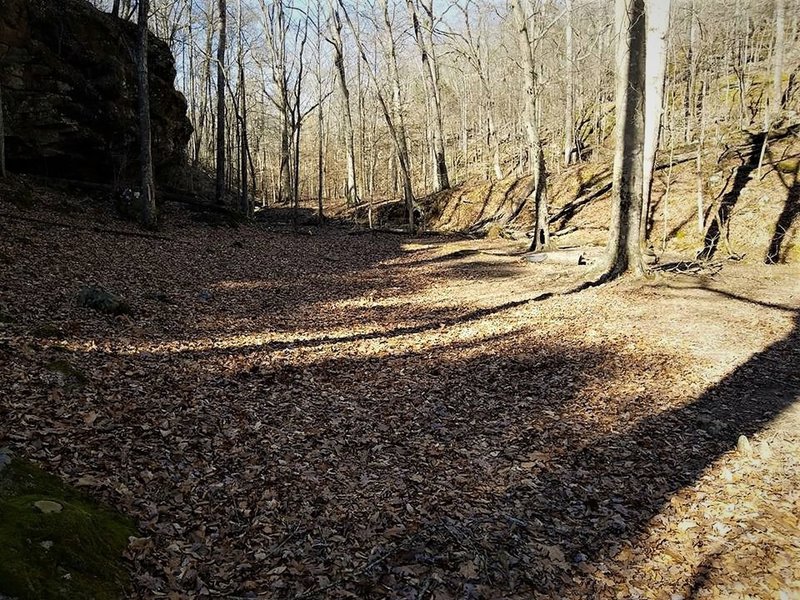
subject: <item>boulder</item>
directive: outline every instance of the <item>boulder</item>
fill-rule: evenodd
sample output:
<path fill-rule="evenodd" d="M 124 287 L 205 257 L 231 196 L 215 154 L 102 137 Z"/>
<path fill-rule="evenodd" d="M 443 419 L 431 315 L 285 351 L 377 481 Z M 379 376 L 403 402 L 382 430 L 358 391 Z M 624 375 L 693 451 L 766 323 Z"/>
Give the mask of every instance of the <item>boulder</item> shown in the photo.
<path fill-rule="evenodd" d="M 114 183 L 135 177 L 138 170 L 137 92 L 135 62 L 136 26 L 97 9 L 85 0 L 0 0 L 0 75 L 5 113 L 7 163 L 9 170 L 61 178 Z M 186 114 L 188 105 L 182 94 L 175 89 L 175 62 L 167 45 L 151 35 L 149 55 L 153 156 L 157 176 L 162 177 L 181 163 L 192 129 Z"/>

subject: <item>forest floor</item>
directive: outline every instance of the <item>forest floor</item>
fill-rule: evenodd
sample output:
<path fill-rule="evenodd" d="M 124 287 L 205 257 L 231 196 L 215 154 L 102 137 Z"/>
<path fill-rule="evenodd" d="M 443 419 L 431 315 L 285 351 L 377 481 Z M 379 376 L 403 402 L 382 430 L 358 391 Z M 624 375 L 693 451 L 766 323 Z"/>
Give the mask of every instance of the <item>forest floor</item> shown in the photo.
<path fill-rule="evenodd" d="M 537 598 L 800 598 L 800 279 L 797 267 L 730 263 L 714 278 L 663 275 L 641 282 L 624 281 L 570 294 L 589 274 L 585 268 L 524 264 L 505 241 L 358 235 L 318 228 L 307 235 L 255 226 L 227 229 L 182 222 L 176 213 L 159 240 L 119 234 L 139 231 L 98 212 L 88 228 L 85 215 L 18 208 L 3 202 L 0 218 L 0 343 L 0 446 L 6 445 L 134 518 L 141 533 L 128 547 L 135 597 L 532 599 Z M 123 295 L 133 308 L 129 316 L 110 317 L 76 305 L 78 290 L 91 282 Z M 64 227 L 19 218 L 73 224 Z"/>

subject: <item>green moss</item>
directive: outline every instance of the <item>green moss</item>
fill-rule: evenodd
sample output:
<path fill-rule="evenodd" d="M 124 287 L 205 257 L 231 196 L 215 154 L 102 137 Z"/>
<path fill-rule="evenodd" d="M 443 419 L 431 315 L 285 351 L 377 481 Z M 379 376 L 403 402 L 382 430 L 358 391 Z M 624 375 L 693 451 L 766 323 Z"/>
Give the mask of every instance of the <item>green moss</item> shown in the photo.
<path fill-rule="evenodd" d="M 793 174 L 797 173 L 800 166 L 800 159 L 796 158 L 791 159 L 787 159 L 780 162 L 776 165 L 777 170 L 782 173 L 787 174 Z"/>
<path fill-rule="evenodd" d="M 67 361 L 62 359 L 58 359 L 51 362 L 47 365 L 47 369 L 52 372 L 61 375 L 64 379 L 65 383 L 76 385 L 83 385 L 89 380 L 82 371 Z"/>
<path fill-rule="evenodd" d="M 60 339 L 64 337 L 64 333 L 57 325 L 50 323 L 44 323 L 37 326 L 31 330 L 31 336 L 42 339 Z"/>
<path fill-rule="evenodd" d="M 0 474 L 0 593 L 22 600 L 37 598 L 59 599 L 113 599 L 123 597 L 128 584 L 128 575 L 121 556 L 128 544 L 128 537 L 136 534 L 133 524 L 126 518 L 101 505 L 34 466 L 15 458 Z M 63 507 L 62 511 L 45 514 L 33 504 L 42 500 L 56 502 Z"/>

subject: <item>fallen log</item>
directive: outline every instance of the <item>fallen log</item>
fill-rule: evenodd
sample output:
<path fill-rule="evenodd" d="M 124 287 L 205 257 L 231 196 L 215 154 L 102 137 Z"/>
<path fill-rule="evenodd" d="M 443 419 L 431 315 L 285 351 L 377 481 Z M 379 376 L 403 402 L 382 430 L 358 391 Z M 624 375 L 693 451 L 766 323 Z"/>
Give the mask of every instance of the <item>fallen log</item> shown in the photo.
<path fill-rule="evenodd" d="M 569 266 L 584 265 L 588 265 L 588 260 L 583 250 L 579 249 L 559 249 L 557 250 L 532 252 L 522 255 L 522 260 L 531 263 L 544 263 L 565 265 Z"/>

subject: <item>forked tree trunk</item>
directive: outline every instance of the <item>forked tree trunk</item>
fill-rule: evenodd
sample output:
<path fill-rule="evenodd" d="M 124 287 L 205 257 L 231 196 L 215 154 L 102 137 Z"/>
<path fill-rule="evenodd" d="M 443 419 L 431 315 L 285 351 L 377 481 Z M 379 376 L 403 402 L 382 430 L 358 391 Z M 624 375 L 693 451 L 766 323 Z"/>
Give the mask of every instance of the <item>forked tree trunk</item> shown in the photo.
<path fill-rule="evenodd" d="M 612 186 L 612 214 L 608 248 L 608 270 L 605 277 L 612 278 L 630 272 L 638 276 L 644 273 L 640 236 L 643 181 L 644 109 L 646 31 L 644 9 L 644 0 L 616 0 L 616 24 L 617 40 L 616 63 L 616 114 L 615 137 L 616 144 Z"/>
<path fill-rule="evenodd" d="M 148 72 L 148 38 L 149 34 L 148 25 L 149 0 L 139 0 L 138 27 L 138 60 L 137 71 L 140 147 L 141 200 L 141 212 L 140 217 L 142 225 L 148 229 L 157 229 L 157 216 L 154 179 L 152 159 L 150 108 Z"/>
<path fill-rule="evenodd" d="M 227 28 L 227 11 L 226 0 L 219 0 L 219 36 L 217 54 L 217 117 L 216 140 L 216 185 L 215 196 L 217 204 L 223 204 L 225 195 L 225 160 L 226 156 L 225 147 L 225 84 L 226 80 L 225 69 L 225 59 Z"/>
<path fill-rule="evenodd" d="M 655 160 L 659 142 L 663 109 L 665 74 L 667 59 L 667 36 L 669 29 L 671 0 L 645 0 L 647 24 L 646 51 L 646 89 L 644 127 L 643 190 L 641 230 L 641 239 L 646 241 Z"/>

